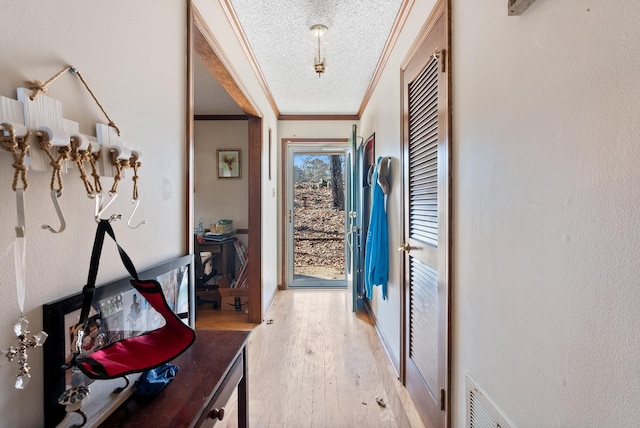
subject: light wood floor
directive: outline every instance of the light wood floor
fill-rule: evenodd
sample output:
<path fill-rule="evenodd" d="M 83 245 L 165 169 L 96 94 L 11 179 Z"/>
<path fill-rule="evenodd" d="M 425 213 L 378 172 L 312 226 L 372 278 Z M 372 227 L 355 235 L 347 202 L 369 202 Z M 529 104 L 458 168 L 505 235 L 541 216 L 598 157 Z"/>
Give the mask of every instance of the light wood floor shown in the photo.
<path fill-rule="evenodd" d="M 285 428 L 323 427 L 330 428 L 355 427 L 419 427 L 423 426 L 409 396 L 398 380 L 369 317 L 364 313 L 353 314 L 350 310 L 346 290 L 288 290 L 278 291 L 264 322 L 258 326 L 248 323 L 246 314 L 225 313 L 201 308 L 197 313 L 196 328 L 201 329 L 253 329 L 248 345 L 249 421 L 252 428 L 280 427 Z M 237 397 L 231 398 L 224 421 L 218 423 L 215 427 L 236 427 Z"/>

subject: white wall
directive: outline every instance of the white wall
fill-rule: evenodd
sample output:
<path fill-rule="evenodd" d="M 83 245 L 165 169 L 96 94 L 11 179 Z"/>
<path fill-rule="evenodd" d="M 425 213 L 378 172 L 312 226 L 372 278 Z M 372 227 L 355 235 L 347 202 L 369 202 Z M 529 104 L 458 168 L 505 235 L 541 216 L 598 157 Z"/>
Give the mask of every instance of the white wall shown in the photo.
<path fill-rule="evenodd" d="M 285 138 L 350 138 L 352 125 L 358 121 L 348 121 L 350 120 L 338 121 L 311 120 L 282 120 L 278 122 L 278 131 L 279 139 L 277 148 L 281 148 L 281 140 Z"/>
<path fill-rule="evenodd" d="M 455 426 L 464 426 L 463 377 L 468 371 L 515 424 L 521 427 L 637 426 L 640 416 L 640 335 L 639 238 L 640 118 L 640 50 L 640 4 L 633 2 L 618 3 L 537 1 L 521 17 L 507 17 L 505 1 L 480 2 L 463 0 L 453 2 L 454 246 L 454 348 Z"/>
<path fill-rule="evenodd" d="M 637 365 L 640 294 L 637 278 L 640 223 L 637 216 L 640 151 L 636 142 L 640 134 L 637 71 L 640 65 L 639 4 L 625 3 L 613 7 L 596 3 L 536 1 L 521 17 L 508 17 L 505 2 L 453 1 L 453 210 L 454 250 L 453 267 L 453 427 L 465 426 L 466 406 L 464 376 L 469 372 L 508 418 L 519 427 L 602 426 L 636 426 L 640 415 L 640 369 Z M 361 120 L 361 135 L 376 133 L 376 155 L 399 156 L 400 119 L 399 64 L 434 3 L 417 1 L 373 96 Z M 372 302 L 379 326 L 393 354 L 399 350 L 398 256 L 392 251 L 388 301 L 382 301 L 378 293 Z M 399 199 L 392 189 L 389 202 L 390 248 L 400 241 L 399 230 L 394 229 L 399 213 Z M 394 183 L 400 182 L 397 167 L 392 173 Z"/>
<path fill-rule="evenodd" d="M 221 219 L 231 219 L 235 229 L 245 229 L 249 228 L 248 221 L 248 128 L 247 120 L 233 120 L 231 121 L 194 121 L 194 163 L 195 171 L 194 222 L 197 226 L 198 219 L 202 219 L 205 229 Z M 241 165 L 240 178 L 218 178 L 217 161 L 217 149 L 239 149 Z M 240 239 L 247 245 L 246 235 L 239 235 Z"/>
<path fill-rule="evenodd" d="M 403 237 L 402 224 L 402 173 L 399 161 L 401 154 L 401 105 L 400 66 L 435 3 L 431 0 L 416 1 L 391 54 L 374 92 L 362 116 L 359 134 L 366 139 L 375 132 L 375 157 L 384 156 L 392 156 L 391 177 L 391 190 L 387 197 L 387 212 L 389 239 L 389 280 L 387 284 L 387 299 L 383 301 L 381 287 L 374 287 L 374 294 L 370 302 L 377 323 L 378 329 L 391 360 L 397 371 L 400 365 L 401 313 L 402 298 L 401 281 L 401 253 L 395 251 L 402 243 Z"/>
<path fill-rule="evenodd" d="M 266 142 L 262 157 L 262 192 L 261 197 L 262 211 L 262 245 L 265 250 L 262 254 L 262 275 L 263 279 L 262 290 L 262 308 L 263 320 L 266 316 L 270 305 L 278 288 L 280 260 L 278 255 L 280 248 L 277 244 L 280 234 L 279 224 L 277 215 L 280 205 L 278 186 L 278 147 L 277 143 L 278 139 L 277 123 L 274 115 L 272 123 L 268 122 L 263 131 L 264 137 Z M 271 146 L 269 148 L 269 131 L 270 131 Z M 269 177 L 269 163 L 271 167 L 271 174 Z M 273 248 L 276 242 L 276 249 Z"/>
<path fill-rule="evenodd" d="M 144 155 L 139 182 L 141 204 L 135 218 L 147 220 L 148 224 L 135 230 L 128 229 L 124 220 L 112 224 L 120 241 L 140 270 L 185 253 L 185 144 L 186 8 L 183 2 L 145 0 L 134 2 L 118 0 L 107 3 L 94 0 L 79 1 L 62 0 L 54 2 L 5 2 L 0 18 L 0 95 L 16 98 L 16 88 L 33 79 L 46 80 L 68 64 L 76 65 L 130 145 L 141 149 Z M 57 222 L 49 194 L 50 173 L 32 172 L 28 176 L 30 187 L 26 193 L 27 281 L 25 312 L 35 333 L 42 328 L 42 304 L 80 291 L 86 280 L 90 253 L 96 225 L 93 216 L 93 207 L 75 170 L 64 176 L 64 191 L 61 203 L 68 229 L 57 236 L 40 228 L 40 224 Z M 28 351 L 33 378 L 25 390 L 19 391 L 13 388 L 18 365 L 4 360 L 0 369 L 0 426 L 34 427 L 43 425 L 42 348 Z M 106 120 L 75 76 L 67 74 L 50 86 L 49 95 L 62 101 L 65 117 L 80 122 L 81 131 L 94 134 L 95 122 Z M 13 267 L 11 256 L 0 263 L 0 349 L 5 350 L 16 343 L 12 327 L 19 314 Z M 10 187 L 13 174 L 10 155 L 0 153 L 0 247 L 2 251 L 14 238 L 15 199 Z M 97 282 L 103 283 L 126 275 L 113 244 L 106 244 Z M 114 211 L 127 215 L 131 212 L 131 175 L 129 171 L 119 187 L 120 196 L 114 204 Z M 102 185 L 110 188 L 112 180 L 105 180 Z"/>
<path fill-rule="evenodd" d="M 380 156 L 392 157 L 390 176 L 391 189 L 387 197 L 387 213 L 389 248 L 389 271 L 387 287 L 387 299 L 383 301 L 381 287 L 377 286 L 373 287 L 373 295 L 369 302 L 377 323 L 378 331 L 396 371 L 399 371 L 400 357 L 400 329 L 402 297 L 400 272 L 402 259 L 397 251 L 390 251 L 401 245 L 403 237 L 401 216 L 402 200 L 402 173 L 399 161 L 400 157 L 400 116 L 397 109 L 400 105 L 398 56 L 394 55 L 393 60 L 386 68 L 366 109 L 361 120 L 362 125 L 358 133 L 366 140 L 371 134 L 375 133 L 375 160 Z"/>

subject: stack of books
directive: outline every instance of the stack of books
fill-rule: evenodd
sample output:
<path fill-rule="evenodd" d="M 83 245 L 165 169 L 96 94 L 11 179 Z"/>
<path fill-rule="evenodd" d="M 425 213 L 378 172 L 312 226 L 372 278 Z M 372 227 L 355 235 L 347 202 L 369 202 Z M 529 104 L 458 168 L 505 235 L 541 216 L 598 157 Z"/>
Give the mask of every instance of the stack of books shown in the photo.
<path fill-rule="evenodd" d="M 237 273 L 236 278 L 232 283 L 230 287 L 243 288 L 248 287 L 248 273 L 247 269 L 248 263 L 248 256 L 247 249 L 241 241 L 236 240 L 234 244 L 238 258 L 240 262 L 240 266 Z"/>
<path fill-rule="evenodd" d="M 220 242 L 224 242 L 228 241 L 235 240 L 235 233 L 236 232 L 233 231 L 226 233 L 209 232 L 205 232 L 203 235 L 204 240 L 207 241 Z"/>

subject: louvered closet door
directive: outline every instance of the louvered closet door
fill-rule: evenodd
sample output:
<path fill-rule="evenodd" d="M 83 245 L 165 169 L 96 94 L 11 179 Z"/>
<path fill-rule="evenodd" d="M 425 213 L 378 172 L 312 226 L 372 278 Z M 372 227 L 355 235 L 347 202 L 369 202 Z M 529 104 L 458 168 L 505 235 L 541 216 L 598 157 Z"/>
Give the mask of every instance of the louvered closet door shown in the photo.
<path fill-rule="evenodd" d="M 404 102 L 407 121 L 404 125 L 405 160 L 404 165 L 405 217 L 404 276 L 406 321 L 404 363 L 405 383 L 426 423 L 433 427 L 445 426 L 447 422 L 448 354 L 449 220 L 448 84 L 447 71 L 443 69 L 446 63 L 446 22 L 442 13 L 420 48 L 403 71 Z"/>

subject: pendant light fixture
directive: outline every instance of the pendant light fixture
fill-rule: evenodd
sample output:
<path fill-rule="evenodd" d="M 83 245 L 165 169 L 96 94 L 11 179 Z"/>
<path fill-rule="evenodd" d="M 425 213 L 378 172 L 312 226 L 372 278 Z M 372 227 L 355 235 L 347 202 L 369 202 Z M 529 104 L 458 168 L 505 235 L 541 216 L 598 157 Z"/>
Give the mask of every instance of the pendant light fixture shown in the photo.
<path fill-rule="evenodd" d="M 328 31 L 328 27 L 322 24 L 316 24 L 312 26 L 311 25 L 310 30 L 317 39 L 318 46 L 317 57 L 315 57 L 314 66 L 315 71 L 319 78 L 325 71 L 325 58 L 321 54 L 321 39 L 324 34 Z"/>

